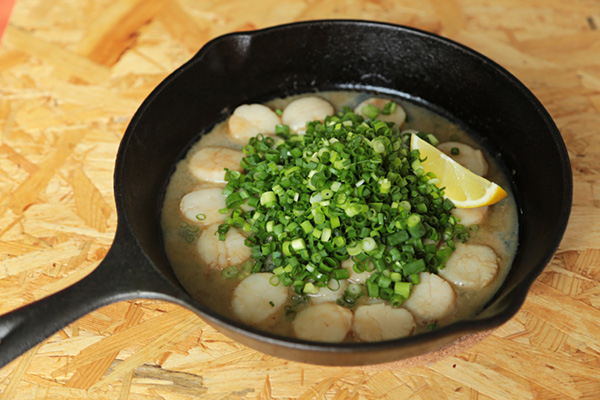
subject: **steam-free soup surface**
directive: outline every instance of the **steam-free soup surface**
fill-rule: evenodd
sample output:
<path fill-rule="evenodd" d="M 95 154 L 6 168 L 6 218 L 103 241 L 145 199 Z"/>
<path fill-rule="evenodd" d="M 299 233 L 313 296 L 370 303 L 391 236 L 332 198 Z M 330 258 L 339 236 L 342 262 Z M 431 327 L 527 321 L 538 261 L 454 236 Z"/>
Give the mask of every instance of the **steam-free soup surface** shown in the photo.
<path fill-rule="evenodd" d="M 220 210 L 226 207 L 222 191 L 224 184 L 224 167 L 243 172 L 239 162 L 243 154 L 239 152 L 254 133 L 253 127 L 271 126 L 269 134 L 275 133 L 274 121 L 281 124 L 281 118 L 293 129 L 303 130 L 307 119 L 320 119 L 319 112 L 335 113 L 346 107 L 353 109 L 366 100 L 382 108 L 390 99 L 373 102 L 375 95 L 351 92 L 323 92 L 273 100 L 261 106 L 246 107 L 236 111 L 230 119 L 217 125 L 192 146 L 185 159 L 179 162 L 167 188 L 162 214 L 162 226 L 166 251 L 178 279 L 191 295 L 217 312 L 242 322 L 276 334 L 327 342 L 384 340 L 415 334 L 475 315 L 499 289 L 509 270 L 517 247 L 517 212 L 508 179 L 491 156 L 458 125 L 424 107 L 402 99 L 392 99 L 406 115 L 400 130 L 412 130 L 434 134 L 440 141 L 439 149 L 454 154 L 455 159 L 507 190 L 509 197 L 489 207 L 452 211 L 467 228 L 469 238 L 466 243 L 459 243 L 444 269 L 438 274 L 419 273 L 419 284 L 412 285 L 410 297 L 399 306 L 390 307 L 390 301 L 370 297 L 365 290 L 369 272 L 357 273 L 352 271 L 352 259 L 341 262 L 350 272 L 350 279 L 341 279 L 314 293 L 299 293 L 273 279 L 270 272 L 249 273 L 252 251 L 243 243 L 248 233 L 238 229 L 230 229 L 224 242 L 218 239 L 218 226 L 225 216 Z M 353 305 L 339 300 L 346 292 L 363 290 Z M 227 277 L 230 266 L 236 266 L 237 275 Z M 273 120 L 274 110 L 284 110 L 281 116 Z M 305 99 L 304 104 L 292 103 L 299 99 Z M 379 113 L 379 118 L 394 118 Z M 318 101 L 305 100 L 317 97 Z"/>

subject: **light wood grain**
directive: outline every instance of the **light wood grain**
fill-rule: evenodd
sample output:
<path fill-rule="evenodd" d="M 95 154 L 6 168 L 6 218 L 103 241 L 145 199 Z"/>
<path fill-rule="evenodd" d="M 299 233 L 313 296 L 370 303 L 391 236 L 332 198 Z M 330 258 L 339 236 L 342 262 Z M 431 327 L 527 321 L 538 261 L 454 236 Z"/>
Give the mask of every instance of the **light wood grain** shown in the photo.
<path fill-rule="evenodd" d="M 0 370 L 0 399 L 288 399 L 599 399 L 600 392 L 600 3 L 596 0 L 266 0 L 255 2 L 240 0 L 18 0 L 0 48 L 0 314 L 67 287 L 92 271 L 108 252 L 116 227 L 112 182 L 115 154 L 128 121 L 148 93 L 168 74 L 190 58 L 207 41 L 223 33 L 316 18 L 363 18 L 409 25 L 449 37 L 486 54 L 515 74 L 535 93 L 554 118 L 566 142 L 573 167 L 575 186 L 573 214 L 560 249 L 533 287 L 519 314 L 473 346 L 426 365 L 392 365 L 375 368 L 342 368 L 305 365 L 266 356 L 226 338 L 185 309 L 164 302 L 143 300 L 112 304 L 81 318 Z"/>

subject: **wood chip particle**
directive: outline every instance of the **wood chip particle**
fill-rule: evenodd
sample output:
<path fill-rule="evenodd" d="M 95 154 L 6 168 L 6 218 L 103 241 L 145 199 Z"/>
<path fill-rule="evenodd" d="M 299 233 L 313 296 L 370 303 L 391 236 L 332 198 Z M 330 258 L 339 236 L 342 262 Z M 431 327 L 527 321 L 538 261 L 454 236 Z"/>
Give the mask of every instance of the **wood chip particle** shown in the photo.
<path fill-rule="evenodd" d="M 77 210 L 77 214 L 81 217 L 88 226 L 104 233 L 108 225 L 108 220 L 112 211 L 112 207 L 105 201 L 100 192 L 89 178 L 80 169 L 76 169 L 71 172 L 69 181 L 72 186 L 74 191 Z"/>
<path fill-rule="evenodd" d="M 110 71 L 107 67 L 98 64 L 86 58 L 71 52 L 58 45 L 39 38 L 21 28 L 9 24 L 5 33 L 4 41 L 13 47 L 50 63 L 59 69 L 68 71 L 69 73 L 82 79 L 88 82 L 99 82 L 103 81 L 109 77 Z"/>

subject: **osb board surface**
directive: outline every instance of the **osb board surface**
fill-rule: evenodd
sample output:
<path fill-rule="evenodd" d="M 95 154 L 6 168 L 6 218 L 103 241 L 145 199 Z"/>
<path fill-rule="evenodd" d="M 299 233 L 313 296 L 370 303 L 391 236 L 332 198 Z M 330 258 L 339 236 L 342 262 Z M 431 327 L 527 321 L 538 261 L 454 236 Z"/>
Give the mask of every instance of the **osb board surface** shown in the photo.
<path fill-rule="evenodd" d="M 111 245 L 116 226 L 112 182 L 115 153 L 128 121 L 146 95 L 169 73 L 191 57 L 203 43 L 220 34 L 293 21 L 321 18 L 363 18 L 411 25 L 455 39 L 493 58 L 529 86 L 552 115 L 566 142 L 573 165 L 575 193 L 572 217 L 558 253 L 536 282 L 519 314 L 474 346 L 440 360 L 420 366 L 388 366 L 380 369 L 318 367 L 280 360 L 256 352 L 226 338 L 181 307 L 158 301 L 118 302 L 87 315 L 0 370 L 0 399 L 177 399 L 208 398 L 376 399 L 385 398 L 456 399 L 597 399 L 600 392 L 600 82 L 600 3 L 596 0 L 320 0 L 208 1 L 174 0 L 18 0 L 0 48 L 0 314 L 73 284 L 96 267 Z"/>

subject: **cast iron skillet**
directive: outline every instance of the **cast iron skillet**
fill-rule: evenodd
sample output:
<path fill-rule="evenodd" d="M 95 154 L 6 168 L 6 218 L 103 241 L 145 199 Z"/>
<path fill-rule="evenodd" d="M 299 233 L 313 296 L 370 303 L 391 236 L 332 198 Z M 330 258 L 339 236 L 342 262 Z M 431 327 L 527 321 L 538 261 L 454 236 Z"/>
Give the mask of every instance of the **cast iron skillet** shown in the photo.
<path fill-rule="evenodd" d="M 422 31 L 393 25 L 363 21 L 326 20 L 290 24 L 252 32 L 229 34 L 209 42 L 191 60 L 174 72 L 151 93 L 138 110 L 126 131 L 117 156 L 114 180 L 118 225 L 115 240 L 105 259 L 89 276 L 67 289 L 0 317 L 0 365 L 4 365 L 74 320 L 102 306 L 122 300 L 148 298 L 173 302 L 190 309 L 231 338 L 268 354 L 302 362 L 331 365 L 360 365 L 387 362 L 419 355 L 451 342 L 464 335 L 496 327 L 511 318 L 523 303 L 530 286 L 553 256 L 566 227 L 572 200 L 572 177 L 568 156 L 559 132 L 548 114 L 528 89 L 504 69 L 485 57 L 459 44 Z M 190 144 L 238 105 L 301 92 L 331 89 L 357 89 L 403 96 L 430 103 L 462 122 L 469 129 L 480 134 L 484 143 L 512 174 L 512 182 L 520 213 L 520 245 L 511 272 L 498 294 L 476 317 L 418 336 L 376 343 L 354 344 L 324 344 L 284 338 L 258 331 L 218 315 L 188 295 L 173 274 L 162 245 L 159 217 L 164 189 L 175 164 L 185 153 Z M 545 166 L 545 174 L 540 174 L 540 164 Z"/>

